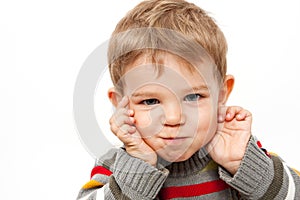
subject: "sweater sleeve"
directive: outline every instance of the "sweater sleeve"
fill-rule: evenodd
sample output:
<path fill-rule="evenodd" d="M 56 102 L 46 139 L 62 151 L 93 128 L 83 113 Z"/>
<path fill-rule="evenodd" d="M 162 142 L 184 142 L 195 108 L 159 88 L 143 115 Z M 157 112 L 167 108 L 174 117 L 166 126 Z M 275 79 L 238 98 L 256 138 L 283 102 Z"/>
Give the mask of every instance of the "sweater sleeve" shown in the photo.
<path fill-rule="evenodd" d="M 300 199 L 300 181 L 299 172 L 289 167 L 276 155 L 267 155 L 264 150 L 259 147 L 254 137 L 251 137 L 247 147 L 246 152 L 237 173 L 233 176 L 229 173 L 223 168 L 219 166 L 219 170 L 220 178 L 222 179 L 233 188 L 237 190 L 243 198 L 248 199 L 263 199 L 267 200 L 272 199 L 276 199 L 281 200 L 286 199 L 290 200 L 295 199 Z"/>
<path fill-rule="evenodd" d="M 166 179 L 168 175 L 168 170 L 162 167 L 154 167 L 143 161 L 137 158 L 135 158 L 126 153 L 126 150 L 120 149 L 116 154 L 115 161 L 111 168 L 111 174 L 108 169 L 104 175 L 102 166 L 97 166 L 93 169 L 99 168 L 101 173 L 97 173 L 93 175 L 91 179 L 80 191 L 77 199 L 82 200 L 86 199 L 88 200 L 101 199 L 105 198 L 106 199 L 155 199 L 162 186 Z"/>

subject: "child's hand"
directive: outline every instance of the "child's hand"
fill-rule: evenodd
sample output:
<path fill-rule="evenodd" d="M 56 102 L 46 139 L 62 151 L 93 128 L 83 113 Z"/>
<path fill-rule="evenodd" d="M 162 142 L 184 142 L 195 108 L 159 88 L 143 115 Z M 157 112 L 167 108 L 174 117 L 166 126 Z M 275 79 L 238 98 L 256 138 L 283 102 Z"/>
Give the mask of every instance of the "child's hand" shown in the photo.
<path fill-rule="evenodd" d="M 151 147 L 147 145 L 140 134 L 137 130 L 135 126 L 134 111 L 129 109 L 128 108 L 129 100 L 126 95 L 119 103 L 114 114 L 110 119 L 111 131 L 122 141 L 126 148 L 126 152 L 132 156 L 143 160 L 154 166 L 156 165 L 157 161 L 157 155 Z"/>
<path fill-rule="evenodd" d="M 246 148 L 251 135 L 251 130 L 252 116 L 250 112 L 240 107 L 224 107 L 219 109 L 219 113 L 218 126 L 216 134 L 212 140 L 207 146 L 207 149 L 213 160 L 222 166 L 233 175 L 236 173 L 240 165 L 242 159 L 245 153 Z"/>

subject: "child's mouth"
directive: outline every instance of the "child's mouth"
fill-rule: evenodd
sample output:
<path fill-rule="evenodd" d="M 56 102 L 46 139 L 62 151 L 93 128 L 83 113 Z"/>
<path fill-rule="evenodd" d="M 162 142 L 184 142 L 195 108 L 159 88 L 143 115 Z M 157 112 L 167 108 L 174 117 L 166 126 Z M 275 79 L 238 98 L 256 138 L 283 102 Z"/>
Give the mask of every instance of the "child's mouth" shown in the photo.
<path fill-rule="evenodd" d="M 166 138 L 162 138 L 162 139 L 166 145 L 180 145 L 187 140 L 187 137 L 168 137 Z"/>

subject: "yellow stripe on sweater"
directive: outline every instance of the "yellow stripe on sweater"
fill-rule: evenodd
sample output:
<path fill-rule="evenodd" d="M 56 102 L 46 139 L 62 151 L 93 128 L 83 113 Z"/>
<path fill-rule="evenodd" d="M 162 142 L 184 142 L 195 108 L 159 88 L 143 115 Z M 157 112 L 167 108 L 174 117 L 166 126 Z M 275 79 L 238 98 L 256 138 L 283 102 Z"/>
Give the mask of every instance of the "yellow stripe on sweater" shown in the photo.
<path fill-rule="evenodd" d="M 95 180 L 91 180 L 85 184 L 82 188 L 85 189 L 89 189 L 99 187 L 104 185 L 104 184 Z"/>
<path fill-rule="evenodd" d="M 300 176 L 300 172 L 297 170 L 293 168 L 291 169 L 299 176 Z"/>
<path fill-rule="evenodd" d="M 212 160 L 206 165 L 207 166 L 200 171 L 203 172 L 204 172 L 212 170 L 216 170 L 218 167 L 217 163 Z"/>

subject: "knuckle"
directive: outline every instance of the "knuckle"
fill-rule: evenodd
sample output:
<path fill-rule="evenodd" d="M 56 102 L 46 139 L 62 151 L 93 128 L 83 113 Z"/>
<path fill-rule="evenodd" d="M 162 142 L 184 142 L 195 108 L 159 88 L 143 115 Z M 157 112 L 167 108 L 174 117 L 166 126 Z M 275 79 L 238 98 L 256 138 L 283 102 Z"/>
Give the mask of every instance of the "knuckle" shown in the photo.
<path fill-rule="evenodd" d="M 111 117 L 109 121 L 109 123 L 111 126 L 114 122 L 114 117 Z"/>
<path fill-rule="evenodd" d="M 116 135 L 119 139 L 123 141 L 124 137 L 124 133 L 120 128 L 116 133 Z"/>
<path fill-rule="evenodd" d="M 126 114 L 127 110 L 128 109 L 122 108 L 120 108 L 116 110 L 116 113 L 117 115 Z"/>
<path fill-rule="evenodd" d="M 115 136 L 118 131 L 118 127 L 114 126 L 111 126 L 110 129 L 110 130 L 115 134 Z"/>

